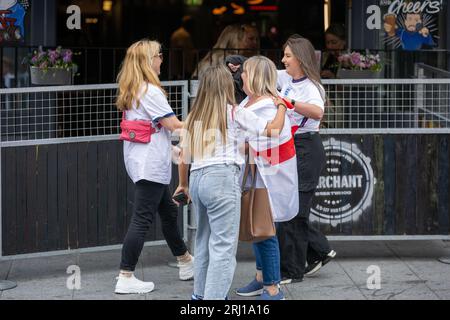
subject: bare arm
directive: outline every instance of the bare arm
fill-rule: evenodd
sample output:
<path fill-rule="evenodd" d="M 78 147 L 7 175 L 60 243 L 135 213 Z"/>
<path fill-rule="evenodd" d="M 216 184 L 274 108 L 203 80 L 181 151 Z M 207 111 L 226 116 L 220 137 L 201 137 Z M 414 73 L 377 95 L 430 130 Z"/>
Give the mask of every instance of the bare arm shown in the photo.
<path fill-rule="evenodd" d="M 182 193 L 186 194 L 190 201 L 189 189 L 188 180 L 189 165 L 187 160 L 185 154 L 184 150 L 182 148 L 180 156 L 180 161 L 178 165 L 179 180 L 179 184 L 174 194 L 175 195 L 182 192 Z"/>
<path fill-rule="evenodd" d="M 161 119 L 159 122 L 161 125 L 170 131 L 173 132 L 177 130 L 182 129 L 183 125 L 183 122 L 179 121 L 177 117 L 176 116 L 172 116 L 170 117 Z"/>
<path fill-rule="evenodd" d="M 269 137 L 279 137 L 280 134 L 284 126 L 285 120 L 285 116 L 287 108 L 284 102 L 279 98 L 275 99 L 274 100 L 275 105 L 276 103 L 278 109 L 277 113 L 275 117 L 272 121 L 268 123 L 265 132 L 264 130 L 264 135 L 265 135 Z"/>
<path fill-rule="evenodd" d="M 320 107 L 314 104 L 311 104 L 298 101 L 295 101 L 295 104 L 293 103 L 294 109 L 295 107 L 295 112 L 296 112 L 308 118 L 310 118 L 319 121 L 323 118 L 324 112 L 324 110 Z"/>

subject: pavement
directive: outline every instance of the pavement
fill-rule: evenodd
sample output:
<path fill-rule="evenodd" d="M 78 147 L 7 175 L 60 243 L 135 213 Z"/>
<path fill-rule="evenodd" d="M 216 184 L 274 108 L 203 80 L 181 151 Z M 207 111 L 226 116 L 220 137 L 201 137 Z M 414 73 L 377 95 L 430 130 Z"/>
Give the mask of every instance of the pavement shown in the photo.
<path fill-rule="evenodd" d="M 337 241 L 331 242 L 333 249 L 337 251 L 337 257 L 325 266 L 314 276 L 305 278 L 303 282 L 290 284 L 282 286 L 288 300 L 450 300 L 450 264 L 440 262 L 438 258 L 445 257 L 450 258 L 450 241 Z M 192 281 L 184 282 L 177 280 L 178 270 L 168 264 L 175 261 L 166 245 L 144 247 L 135 275 L 142 280 L 155 282 L 156 288 L 152 293 L 141 295 L 117 295 L 113 294 L 120 258 L 120 250 L 84 253 L 77 252 L 58 256 L 8 260 L 0 260 L 0 279 L 14 281 L 19 285 L 14 289 L 0 292 L 0 300 L 189 300 L 194 286 Z M 246 284 L 254 277 L 255 265 L 250 244 L 241 243 L 237 255 L 238 263 L 230 294 L 231 300 L 250 300 L 234 295 L 233 290 Z M 73 283 L 67 279 L 72 275 L 67 273 L 68 266 L 78 266 L 80 271 L 80 288 L 74 288 Z M 373 283 L 379 273 L 380 287 L 367 285 Z M 67 282 L 72 285 L 68 289 Z"/>

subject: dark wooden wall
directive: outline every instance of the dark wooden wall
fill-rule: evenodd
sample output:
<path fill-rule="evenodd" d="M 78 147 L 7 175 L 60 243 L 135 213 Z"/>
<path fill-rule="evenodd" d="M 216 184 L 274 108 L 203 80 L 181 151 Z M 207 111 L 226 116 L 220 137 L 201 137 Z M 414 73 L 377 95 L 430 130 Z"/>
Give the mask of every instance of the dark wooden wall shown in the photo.
<path fill-rule="evenodd" d="M 450 160 L 449 135 L 425 135 L 415 134 L 413 135 L 333 135 L 336 140 L 355 144 L 359 150 L 371 159 L 371 163 L 376 181 L 374 188 L 372 206 L 366 209 L 359 218 L 336 226 L 315 222 L 316 226 L 329 235 L 450 235 L 449 190 L 449 164 Z M 343 174 L 351 172 L 351 168 L 343 168 Z M 322 135 L 323 141 L 327 140 L 330 136 Z"/>
<path fill-rule="evenodd" d="M 123 162 L 122 143 L 117 141 L 2 148 L 2 227 L 3 255 L 10 255 L 101 246 L 122 243 L 132 211 L 134 187 L 126 173 Z M 358 220 L 335 225 L 313 222 L 327 234 L 332 235 L 450 235 L 449 192 L 449 168 L 450 154 L 449 145 L 450 135 L 416 135 L 334 135 L 333 139 L 354 144 L 370 159 L 377 182 L 374 187 L 373 205 L 365 210 Z M 148 241 L 163 239 L 160 229 L 160 222 L 157 218 L 148 235 Z M 172 186 L 176 183 L 177 174 L 174 170 Z M 351 172 L 350 167 L 343 169 L 342 173 Z M 178 224 L 182 228 L 182 213 Z M 331 137 L 323 134 L 323 141 Z"/>
<path fill-rule="evenodd" d="M 134 185 L 127 175 L 124 165 L 122 143 L 118 141 L 80 143 L 2 148 L 2 224 L 3 256 L 11 255 L 112 245 L 122 243 L 132 213 L 134 197 Z M 148 234 L 147 241 L 163 240 L 159 217 L 157 217 Z M 182 232 L 182 213 L 180 209 L 179 226 Z"/>

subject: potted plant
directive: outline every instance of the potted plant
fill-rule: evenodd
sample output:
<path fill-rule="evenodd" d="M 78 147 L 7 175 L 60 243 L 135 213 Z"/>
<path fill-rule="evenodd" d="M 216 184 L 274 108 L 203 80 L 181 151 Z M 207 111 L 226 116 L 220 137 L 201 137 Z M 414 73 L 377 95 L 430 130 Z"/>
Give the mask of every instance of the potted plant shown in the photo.
<path fill-rule="evenodd" d="M 73 52 L 69 49 L 64 49 L 60 47 L 53 49 L 43 50 L 43 48 L 39 46 L 38 50 L 34 50 L 32 54 L 27 57 L 24 62 L 28 63 L 30 67 L 30 73 L 31 83 L 37 85 L 69 85 L 73 84 L 73 79 L 78 67 L 73 61 Z"/>
<path fill-rule="evenodd" d="M 346 79 L 367 79 L 380 78 L 382 69 L 383 68 L 379 54 L 374 55 L 372 54 L 367 54 L 365 55 L 358 52 L 353 52 L 345 54 L 338 56 L 339 68 L 337 74 L 337 78 Z"/>

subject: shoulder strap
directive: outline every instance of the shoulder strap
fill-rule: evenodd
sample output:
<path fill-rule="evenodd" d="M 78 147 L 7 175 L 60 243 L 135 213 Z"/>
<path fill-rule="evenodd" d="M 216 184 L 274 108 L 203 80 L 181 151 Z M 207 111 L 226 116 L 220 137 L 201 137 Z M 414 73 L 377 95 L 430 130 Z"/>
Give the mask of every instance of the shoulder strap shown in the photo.
<path fill-rule="evenodd" d="M 309 119 L 310 118 L 304 117 L 300 125 L 300 128 L 303 128 L 306 124 Z"/>
<path fill-rule="evenodd" d="M 251 189 L 254 189 L 256 185 L 256 164 L 250 164 L 249 161 L 249 154 L 247 154 L 246 157 L 244 174 L 242 182 L 241 190 L 243 190 L 245 187 L 248 177 L 251 168 L 252 178 L 253 179 L 252 182 Z"/>

